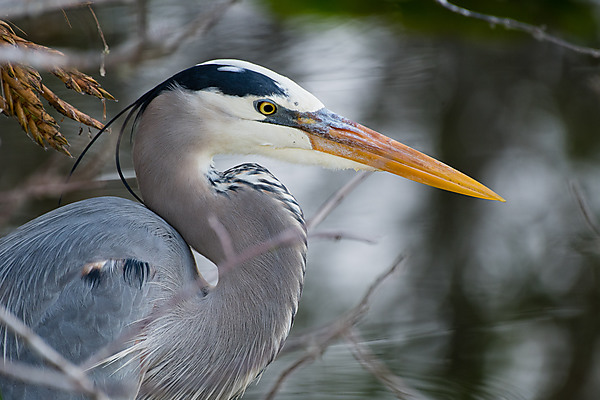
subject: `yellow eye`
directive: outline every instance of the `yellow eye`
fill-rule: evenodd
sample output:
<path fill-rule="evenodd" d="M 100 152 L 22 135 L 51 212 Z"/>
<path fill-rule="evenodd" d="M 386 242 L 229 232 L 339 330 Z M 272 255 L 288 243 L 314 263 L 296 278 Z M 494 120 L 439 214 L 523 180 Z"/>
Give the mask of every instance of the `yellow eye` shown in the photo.
<path fill-rule="evenodd" d="M 267 101 L 261 101 L 257 103 L 257 110 L 262 114 L 267 116 L 270 115 L 274 114 L 277 110 L 277 108 L 275 104 L 271 102 Z"/>

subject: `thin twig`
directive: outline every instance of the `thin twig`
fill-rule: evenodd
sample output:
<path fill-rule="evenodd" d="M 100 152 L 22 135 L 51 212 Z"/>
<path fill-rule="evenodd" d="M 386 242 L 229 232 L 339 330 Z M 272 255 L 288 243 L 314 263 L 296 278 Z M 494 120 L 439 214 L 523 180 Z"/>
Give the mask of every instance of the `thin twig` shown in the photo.
<path fill-rule="evenodd" d="M 28 65 L 39 70 L 45 70 L 50 71 L 57 67 L 61 67 L 72 66 L 76 64 L 79 65 L 78 60 L 74 55 L 51 53 L 44 49 L 40 49 L 9 46 L 0 46 L 0 64 L 7 64 L 9 63 L 14 64 Z M 85 62 L 82 55 L 82 63 Z"/>
<path fill-rule="evenodd" d="M 378 240 L 369 237 L 358 235 L 353 233 L 338 231 L 319 231 L 317 232 L 310 232 L 308 235 L 309 238 L 316 238 L 332 240 L 337 241 L 343 240 L 347 240 L 356 241 L 368 244 L 376 244 Z"/>
<path fill-rule="evenodd" d="M 287 354 L 302 349 L 307 353 L 280 374 L 274 385 L 268 393 L 266 399 L 272 399 L 280 389 L 286 378 L 294 371 L 307 362 L 315 360 L 319 355 L 323 354 L 330 345 L 344 337 L 364 316 L 368 310 L 371 298 L 380 285 L 402 265 L 406 257 L 401 253 L 390 267 L 373 281 L 357 305 L 340 317 L 327 325 L 310 331 L 287 341 L 280 355 Z"/>
<path fill-rule="evenodd" d="M 314 329 L 288 340 L 282 350 L 282 354 L 288 354 L 303 349 L 311 348 L 316 345 L 318 347 L 331 342 L 340 338 L 348 328 L 356 325 L 368 310 L 368 306 L 372 295 L 379 286 L 402 265 L 406 258 L 403 254 L 400 254 L 390 267 L 382 274 L 375 279 L 369 287 L 358 304 L 344 314 L 339 318 L 320 328 Z"/>
<path fill-rule="evenodd" d="M 106 163 L 106 157 L 112 154 L 112 141 L 108 140 L 99 150 L 89 162 L 77 179 L 65 182 L 62 169 L 64 158 L 57 153 L 32 173 L 18 186 L 10 190 L 0 192 L 0 228 L 15 215 L 18 209 L 25 207 L 34 199 L 52 197 L 58 198 L 62 194 L 80 190 L 95 189 L 103 186 L 107 183 L 107 179 L 95 179 Z"/>
<path fill-rule="evenodd" d="M 277 380 L 265 397 L 265 400 L 270 400 L 274 399 L 284 382 L 291 374 L 305 364 L 315 360 L 318 355 L 311 353 L 307 353 L 298 359 L 287 368 L 282 371 Z"/>
<path fill-rule="evenodd" d="M 215 215 L 210 215 L 208 218 L 208 223 L 218 237 L 220 243 L 224 253 L 226 260 L 229 260 L 235 258 L 236 254 L 233 246 L 233 242 L 231 236 L 224 225 L 220 221 Z"/>
<path fill-rule="evenodd" d="M 598 224 L 590 209 L 584 196 L 579 185 L 576 181 L 571 181 L 570 186 L 571 190 L 577 201 L 581 212 L 583 216 L 585 221 L 589 228 L 595 235 L 600 237 L 600 229 L 598 228 Z"/>
<path fill-rule="evenodd" d="M 376 357 L 368 347 L 361 342 L 363 342 L 354 328 L 345 333 L 345 336 L 350 345 L 350 350 L 357 361 L 393 393 L 399 399 L 414 399 L 419 398 L 405 383 L 403 379 L 395 374 L 381 361 Z"/>
<path fill-rule="evenodd" d="M 371 284 L 363 296 L 361 301 L 357 307 L 367 307 L 370 301 L 371 297 L 377 288 L 390 276 L 395 273 L 405 260 L 406 256 L 401 253 L 397 257 L 389 268 L 382 274 L 377 277 Z"/>
<path fill-rule="evenodd" d="M 79 387 L 68 380 L 63 373 L 39 366 L 33 366 L 29 364 L 16 361 L 9 361 L 5 360 L 0 362 L 0 374 L 13 379 L 30 384 L 56 389 L 69 392 L 79 392 Z"/>
<path fill-rule="evenodd" d="M 219 275 L 226 273 L 237 266 L 280 247 L 291 246 L 302 243 L 304 241 L 305 235 L 295 227 L 289 227 L 272 238 L 254 246 L 249 247 L 237 254 L 234 254 L 223 262 L 218 265 Z"/>
<path fill-rule="evenodd" d="M 578 53 L 589 55 L 596 58 L 600 58 L 600 49 L 596 49 L 577 45 L 553 35 L 547 33 L 544 28 L 521 22 L 511 18 L 502 18 L 491 15 L 475 12 L 455 5 L 445 0 L 434 0 L 443 7 L 451 11 L 467 17 L 481 20 L 493 25 L 499 25 L 509 30 L 514 30 L 524 32 L 530 34 L 537 40 L 546 41 Z"/>
<path fill-rule="evenodd" d="M 109 54 L 110 50 L 105 38 L 103 32 L 98 19 L 92 7 L 92 3 L 88 4 L 88 8 L 96 24 L 97 29 L 103 44 L 103 49 L 101 57 L 101 63 L 99 71 L 100 75 L 104 77 L 106 75 L 105 66 L 106 56 Z"/>
<path fill-rule="evenodd" d="M 210 216 L 207 221 L 215 232 L 224 251 L 225 260 L 218 265 L 219 275 L 225 274 L 232 269 L 248 261 L 279 247 L 295 245 L 304 242 L 304 234 L 295 227 L 291 227 L 270 239 L 237 253 L 236 254 L 230 234 L 216 216 Z M 164 315 L 185 300 L 197 294 L 199 290 L 204 291 L 211 286 L 202 276 L 198 276 L 196 283 L 180 289 L 164 304 L 156 308 L 145 318 L 131 325 L 129 329 L 117 338 L 92 355 L 80 365 L 87 370 L 103 363 L 118 352 L 122 344 L 128 342 L 140 333 L 148 324 Z"/>
<path fill-rule="evenodd" d="M 124 344 L 131 343 L 138 340 L 137 338 L 143 331 L 145 327 L 153 321 L 165 315 L 183 301 L 197 295 L 203 286 L 203 285 L 210 286 L 202 277 L 199 277 L 196 283 L 192 283 L 180 289 L 163 304 L 154 308 L 149 315 L 131 324 L 117 337 L 110 342 L 99 349 L 78 365 L 83 370 L 89 370 L 111 362 L 119 358 Z M 125 353 L 129 354 L 126 350 Z"/>
<path fill-rule="evenodd" d="M 341 188 L 334 193 L 319 209 L 315 215 L 307 221 L 306 226 L 309 232 L 322 222 L 341 202 L 348 194 L 368 177 L 373 173 L 369 171 L 362 171 L 355 175 Z"/>
<path fill-rule="evenodd" d="M 136 15 L 137 19 L 136 22 L 136 29 L 139 43 L 147 44 L 148 40 L 148 0 L 135 0 Z"/>
<path fill-rule="evenodd" d="M 33 18 L 61 10 L 66 20 L 67 18 L 65 11 L 71 9 L 86 5 L 88 3 L 92 3 L 97 6 L 110 3 L 129 3 L 130 0 L 43 0 L 5 1 L 0 2 L 3 16 L 12 20 L 21 20 L 26 17 Z"/>
<path fill-rule="evenodd" d="M 32 350 L 45 361 L 56 368 L 64 374 L 64 378 L 67 379 L 76 386 L 77 390 L 95 400 L 108 400 L 107 396 L 95 386 L 93 382 L 88 378 L 84 371 L 66 359 L 47 343 L 30 328 L 2 305 L 0 305 L 0 321 L 9 329 L 24 340 L 28 347 Z M 22 379 L 26 380 L 28 376 L 23 376 Z"/>
<path fill-rule="evenodd" d="M 184 44 L 189 37 L 197 37 L 204 34 L 212 28 L 216 23 L 220 21 L 225 13 L 231 6 L 240 0 L 226 0 L 219 4 L 216 4 L 213 9 L 197 18 L 189 23 L 181 29 L 175 30 L 173 35 L 169 38 L 160 42 L 163 44 L 160 48 L 161 51 L 170 54 L 174 52 Z"/>
<path fill-rule="evenodd" d="M 304 238 L 304 234 L 293 227 L 287 229 L 269 240 L 246 249 L 238 254 L 234 251 L 230 236 L 223 224 L 215 217 L 210 217 L 208 222 L 218 237 L 225 254 L 225 261 L 218 265 L 219 270 L 219 274 L 225 273 L 231 269 L 258 256 L 281 246 L 289 246 L 300 242 Z M 306 222 L 306 227 L 307 231 L 313 229 L 325 219 L 341 202 L 348 194 L 369 176 L 371 172 L 363 171 L 353 176 L 345 185 L 339 189 L 327 200 L 320 206 L 317 212 L 311 219 Z M 352 239 L 371 242 L 367 239 L 356 236 Z M 343 238 L 342 234 L 336 233 L 333 238 L 338 239 Z M 332 236 L 327 234 L 322 234 L 322 236 Z M 319 236 L 319 234 L 315 234 L 312 236 Z"/>
<path fill-rule="evenodd" d="M 219 22 L 227 10 L 239 0 L 226 0 L 215 5 L 212 9 L 186 24 L 166 33 L 162 31 L 152 34 L 145 34 L 142 38 L 138 37 L 130 38 L 118 46 L 113 46 L 109 56 L 105 57 L 106 45 L 104 50 L 99 56 L 97 51 L 83 51 L 63 50 L 59 53 L 50 53 L 42 48 L 16 48 L 12 46 L 6 46 L 0 47 L 0 64 L 13 63 L 24 64 L 40 70 L 52 70 L 58 67 L 74 67 L 84 70 L 99 67 L 108 69 L 112 66 L 138 62 L 148 59 L 154 59 L 167 56 L 173 53 L 191 40 L 196 40 L 212 28 L 215 24 Z"/>
<path fill-rule="evenodd" d="M 34 175 L 21 185 L 8 191 L 0 192 L 0 227 L 7 223 L 15 214 L 17 210 L 27 205 L 31 201 L 36 198 L 58 197 L 63 194 L 84 190 L 99 189 L 107 183 L 103 181 L 84 180 L 72 181 L 65 183 L 62 175 L 41 174 L 39 175 Z M 45 181 L 40 181 L 44 177 L 48 179 Z"/>

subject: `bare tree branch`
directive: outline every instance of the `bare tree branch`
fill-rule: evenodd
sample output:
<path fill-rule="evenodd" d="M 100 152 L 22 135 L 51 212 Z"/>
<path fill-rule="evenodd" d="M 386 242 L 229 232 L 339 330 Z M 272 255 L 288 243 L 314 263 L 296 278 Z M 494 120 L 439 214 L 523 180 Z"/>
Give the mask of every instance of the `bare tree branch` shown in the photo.
<path fill-rule="evenodd" d="M 388 270 L 376 278 L 369 287 L 358 304 L 338 319 L 322 327 L 303 334 L 297 337 L 288 339 L 280 355 L 288 354 L 300 350 L 304 350 L 306 354 L 302 356 L 294 363 L 280 374 L 274 385 L 268 393 L 265 399 L 273 399 L 287 378 L 302 365 L 315 360 L 326 351 L 329 346 L 342 339 L 357 325 L 367 312 L 373 295 L 380 285 L 402 265 L 405 259 L 404 255 L 400 254 Z"/>
<path fill-rule="evenodd" d="M 77 178 L 66 182 L 62 166 L 65 158 L 57 153 L 32 173 L 18 186 L 10 190 L 0 192 L 0 227 L 6 223 L 17 210 L 27 205 L 32 199 L 39 198 L 53 197 L 57 198 L 63 195 L 74 191 L 99 188 L 105 185 L 107 180 L 95 179 L 106 163 L 106 159 L 113 151 L 113 141 L 107 140 L 100 149 L 81 171 Z"/>
<path fill-rule="evenodd" d="M 380 285 L 402 265 L 406 258 L 404 254 L 400 254 L 389 268 L 372 282 L 359 303 L 339 318 L 324 326 L 299 335 L 299 336 L 289 339 L 282 350 L 282 354 L 288 354 L 303 349 L 311 348 L 313 345 L 328 344 L 333 341 L 340 339 L 347 330 L 357 324 L 368 310 L 371 297 Z"/>
<path fill-rule="evenodd" d="M 190 40 L 195 40 L 208 31 L 222 18 L 225 12 L 239 0 L 225 0 L 214 5 L 212 9 L 202 14 L 184 26 L 169 32 L 147 32 L 145 23 L 141 22 L 141 27 L 138 31 L 138 37 L 132 38 L 117 46 L 113 46 L 108 55 L 107 44 L 103 40 L 103 50 L 100 54 L 97 50 L 80 52 L 65 50 L 59 52 L 51 52 L 42 48 L 17 48 L 10 46 L 0 47 L 0 64 L 11 63 L 28 65 L 34 68 L 42 70 L 51 70 L 57 67 L 72 67 L 84 70 L 99 68 L 102 76 L 103 69 L 118 65 L 138 62 L 143 60 L 164 57 L 173 53 Z M 140 6 L 141 13 L 145 11 L 144 7 Z M 144 21 L 145 15 L 138 16 Z"/>
<path fill-rule="evenodd" d="M 574 44 L 556 36 L 547 33 L 545 28 L 532 25 L 510 18 L 503 18 L 476 12 L 457 6 L 445 0 L 434 0 L 443 7 L 451 11 L 469 18 L 479 19 L 493 25 L 499 25 L 509 30 L 514 30 L 528 33 L 536 39 L 542 41 L 546 41 L 575 52 L 592 56 L 596 58 L 600 58 L 600 49 L 591 48 Z"/>

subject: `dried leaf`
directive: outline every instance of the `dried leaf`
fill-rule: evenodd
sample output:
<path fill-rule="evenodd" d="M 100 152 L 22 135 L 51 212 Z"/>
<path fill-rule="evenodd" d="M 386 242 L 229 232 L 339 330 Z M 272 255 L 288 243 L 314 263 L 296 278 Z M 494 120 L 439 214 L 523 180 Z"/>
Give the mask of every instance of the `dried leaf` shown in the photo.
<path fill-rule="evenodd" d="M 3 74 L 4 76 L 3 70 L 0 69 L 0 77 L 2 77 L 2 81 L 3 95 L 5 102 L 7 105 L 6 110 L 7 115 L 12 115 L 14 114 L 14 110 L 13 99 L 11 93 L 10 87 L 7 82 L 3 79 Z"/>
<path fill-rule="evenodd" d="M 28 123 L 29 127 L 29 131 L 32 138 L 38 143 L 43 143 L 43 140 L 38 128 L 34 120 L 35 119 L 29 119 Z"/>
<path fill-rule="evenodd" d="M 75 69 L 71 69 L 56 68 L 52 72 L 68 87 L 80 93 L 85 93 L 103 99 L 115 100 L 112 95 L 100 87 L 100 84 L 95 79 Z"/>
<path fill-rule="evenodd" d="M 74 120 L 85 124 L 86 125 L 100 129 L 104 126 L 102 123 L 84 113 L 81 112 L 72 106 L 68 103 L 62 100 L 57 96 L 49 89 L 45 85 L 41 85 L 43 90 L 41 94 L 48 102 L 51 105 L 58 111 L 62 114 Z"/>
<path fill-rule="evenodd" d="M 15 116 L 16 116 L 19 123 L 26 132 L 27 132 L 28 124 L 27 119 L 24 112 L 20 101 L 18 101 L 14 103 L 15 107 Z"/>
<path fill-rule="evenodd" d="M 58 97 L 43 84 L 40 74 L 34 69 L 28 66 L 8 63 L 0 66 L 0 78 L 2 93 L 0 93 L 0 112 L 15 117 L 23 129 L 36 143 L 45 148 L 47 145 L 65 154 L 70 156 L 67 139 L 60 133 L 58 123 L 46 110 L 40 98 L 42 97 L 59 112 L 69 118 L 89 126 L 99 129 L 103 127 L 102 123 L 84 113 Z M 91 77 L 75 69 L 57 68 L 51 72 L 64 82 L 67 87 L 81 93 L 92 95 L 101 99 L 108 99 L 115 100 L 113 96 L 102 88 L 98 82 Z M 0 19 L 0 46 L 15 46 L 54 54 L 63 55 L 60 52 L 31 42 L 16 35 L 8 23 Z"/>

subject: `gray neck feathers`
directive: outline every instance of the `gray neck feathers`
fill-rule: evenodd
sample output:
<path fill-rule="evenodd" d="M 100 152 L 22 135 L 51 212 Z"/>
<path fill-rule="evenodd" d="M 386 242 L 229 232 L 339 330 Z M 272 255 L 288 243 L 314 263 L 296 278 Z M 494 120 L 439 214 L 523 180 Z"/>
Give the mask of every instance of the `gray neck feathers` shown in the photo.
<path fill-rule="evenodd" d="M 134 162 L 139 185 L 145 204 L 178 230 L 189 245 L 218 265 L 234 254 L 226 254 L 219 237 L 207 222 L 213 216 L 226 230 L 236 254 L 263 243 L 290 229 L 298 232 L 298 240 L 292 245 L 279 246 L 220 273 L 219 282 L 208 294 L 188 297 L 176 305 L 172 311 L 150 323 L 139 346 L 142 353 L 146 380 L 141 389 L 140 398 L 192 398 L 207 399 L 228 398 L 243 390 L 277 354 L 290 329 L 300 296 L 305 266 L 306 238 L 301 212 L 285 188 L 265 171 L 247 173 L 253 168 L 222 174 L 211 169 L 209 157 L 202 158 L 206 143 L 201 122 L 197 117 L 192 126 L 178 123 L 188 118 L 175 118 L 181 109 L 175 101 L 162 94 L 149 105 L 141 119 L 134 146 Z"/>

